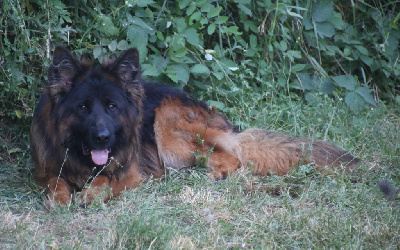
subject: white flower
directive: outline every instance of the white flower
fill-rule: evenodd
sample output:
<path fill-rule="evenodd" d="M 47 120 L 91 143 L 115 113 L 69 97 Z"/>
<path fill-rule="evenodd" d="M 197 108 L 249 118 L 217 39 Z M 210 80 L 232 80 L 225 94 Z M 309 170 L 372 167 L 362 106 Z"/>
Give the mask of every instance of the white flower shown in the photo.
<path fill-rule="evenodd" d="M 209 61 L 211 61 L 213 58 L 212 54 L 215 54 L 215 51 L 214 50 L 206 49 L 205 52 L 205 59 Z"/>
<path fill-rule="evenodd" d="M 234 71 L 232 72 L 239 70 L 239 68 L 237 67 L 229 67 L 229 70 Z"/>

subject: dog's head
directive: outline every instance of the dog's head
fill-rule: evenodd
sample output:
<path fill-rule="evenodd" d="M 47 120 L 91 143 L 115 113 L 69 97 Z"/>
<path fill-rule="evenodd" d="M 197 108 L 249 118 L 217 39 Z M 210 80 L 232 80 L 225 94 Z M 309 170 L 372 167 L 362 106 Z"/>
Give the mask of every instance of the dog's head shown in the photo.
<path fill-rule="evenodd" d="M 104 165 L 111 156 L 116 154 L 119 150 L 124 149 L 133 137 L 137 137 L 138 129 L 141 123 L 141 109 L 143 94 L 143 89 L 140 83 L 139 55 L 136 49 L 129 49 L 116 59 L 100 66 L 94 67 L 86 62 L 75 59 L 68 50 L 62 47 L 56 47 L 54 54 L 53 62 L 49 69 L 48 76 L 49 85 L 45 89 L 52 106 L 51 116 L 54 120 L 59 131 L 65 137 L 60 143 L 69 148 L 71 154 L 98 165 Z"/>

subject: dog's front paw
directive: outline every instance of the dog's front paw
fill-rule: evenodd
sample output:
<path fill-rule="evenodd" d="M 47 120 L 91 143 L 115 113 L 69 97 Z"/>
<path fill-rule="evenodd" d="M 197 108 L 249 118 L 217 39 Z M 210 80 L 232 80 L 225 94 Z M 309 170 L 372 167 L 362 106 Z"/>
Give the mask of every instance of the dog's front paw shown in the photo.
<path fill-rule="evenodd" d="M 97 201 L 100 202 L 107 202 L 112 196 L 112 192 L 111 187 L 110 187 L 108 178 L 105 176 L 98 176 L 85 188 L 82 191 L 79 198 L 81 206 L 85 207 L 92 203 Z"/>
<path fill-rule="evenodd" d="M 81 207 L 86 207 L 91 204 L 94 203 L 106 203 L 112 196 L 112 192 L 110 187 L 105 185 L 103 186 L 90 186 L 82 190 L 82 191 L 79 196 L 79 203 Z"/>

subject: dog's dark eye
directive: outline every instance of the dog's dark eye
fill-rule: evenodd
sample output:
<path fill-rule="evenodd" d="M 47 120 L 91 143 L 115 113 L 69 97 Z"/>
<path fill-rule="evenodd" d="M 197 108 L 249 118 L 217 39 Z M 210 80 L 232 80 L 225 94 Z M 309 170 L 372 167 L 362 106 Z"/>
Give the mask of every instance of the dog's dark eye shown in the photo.
<path fill-rule="evenodd" d="M 109 110 L 115 110 L 117 108 L 115 104 L 111 103 L 110 104 L 109 103 L 107 107 L 108 109 Z"/>
<path fill-rule="evenodd" d="M 85 105 L 80 105 L 79 108 L 81 111 L 85 111 L 89 108 Z"/>

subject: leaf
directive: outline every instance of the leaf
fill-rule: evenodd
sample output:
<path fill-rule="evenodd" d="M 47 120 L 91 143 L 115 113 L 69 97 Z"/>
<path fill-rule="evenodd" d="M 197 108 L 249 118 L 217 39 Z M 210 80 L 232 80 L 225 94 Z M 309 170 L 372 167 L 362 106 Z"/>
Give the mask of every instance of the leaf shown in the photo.
<path fill-rule="evenodd" d="M 129 45 L 127 41 L 125 40 L 120 40 L 122 41 L 118 42 L 117 47 L 118 50 L 122 50 L 123 51 L 128 49 L 129 47 Z"/>
<path fill-rule="evenodd" d="M 213 106 L 220 110 L 223 110 L 225 108 L 225 104 L 224 103 L 219 101 L 218 101 L 211 100 L 207 101 L 208 106 L 214 107 Z"/>
<path fill-rule="evenodd" d="M 362 61 L 363 62 L 367 65 L 370 66 L 373 64 L 374 60 L 370 57 L 364 55 L 360 55 L 360 58 Z"/>
<path fill-rule="evenodd" d="M 330 23 L 334 25 L 335 29 L 340 30 L 344 30 L 348 25 L 342 18 L 342 14 L 337 12 L 334 12 L 332 17 L 329 20 Z"/>
<path fill-rule="evenodd" d="M 168 43 L 171 45 L 169 45 L 173 50 L 168 53 L 173 53 L 173 51 L 175 51 L 180 50 L 180 49 L 185 47 L 186 40 L 184 35 L 181 33 L 175 33 L 171 38 L 171 42 Z"/>
<path fill-rule="evenodd" d="M 113 52 L 117 49 L 117 42 L 118 41 L 114 40 L 108 45 L 109 50 Z"/>
<path fill-rule="evenodd" d="M 284 52 L 287 50 L 288 46 L 287 47 L 287 42 L 285 40 L 281 40 L 283 41 L 280 41 L 279 45 L 279 49 Z"/>
<path fill-rule="evenodd" d="M 353 112 L 357 113 L 359 112 L 365 107 L 366 103 L 363 97 L 357 93 L 353 92 L 348 92 L 345 97 L 345 102 Z"/>
<path fill-rule="evenodd" d="M 374 106 L 376 106 L 376 102 L 372 94 L 371 95 L 372 90 L 367 87 L 364 86 L 356 88 L 355 92 L 362 96 L 366 102 Z"/>
<path fill-rule="evenodd" d="M 173 82 L 178 83 L 178 81 L 176 71 L 175 69 L 168 67 L 165 71 L 166 74 Z"/>
<path fill-rule="evenodd" d="M 137 48 L 139 52 L 140 58 L 140 62 L 142 62 L 146 57 L 147 53 L 148 37 L 149 36 L 147 32 L 146 32 L 141 28 L 137 26 L 133 25 L 132 25 L 128 27 L 127 34 L 127 38 L 130 42 L 129 46 Z"/>
<path fill-rule="evenodd" d="M 219 80 L 222 80 L 224 77 L 224 73 L 219 71 L 220 72 L 213 71 L 213 75 Z"/>
<path fill-rule="evenodd" d="M 146 6 L 154 3 L 154 1 L 152 0 L 137 0 L 135 1 L 137 5 L 137 6 L 142 7 L 146 7 Z"/>
<path fill-rule="evenodd" d="M 193 25 L 195 23 L 199 20 L 200 20 L 201 16 L 201 13 L 197 11 L 198 12 L 195 12 L 190 16 L 189 21 L 189 25 Z"/>
<path fill-rule="evenodd" d="M 157 39 L 161 40 L 162 41 L 166 40 L 165 39 L 162 32 L 157 31 L 156 33 L 157 37 Z"/>
<path fill-rule="evenodd" d="M 320 36 L 321 38 L 328 37 L 332 37 L 335 33 L 335 31 L 334 27 L 331 23 L 325 22 L 319 22 L 321 23 L 315 22 L 315 28 L 317 32 Z"/>
<path fill-rule="evenodd" d="M 215 32 L 216 28 L 216 25 L 213 23 L 212 23 L 208 26 L 207 31 L 208 35 L 210 35 Z"/>
<path fill-rule="evenodd" d="M 179 8 L 182 9 L 183 9 L 188 6 L 189 3 L 191 3 L 191 0 L 182 0 L 180 1 L 179 2 Z"/>
<path fill-rule="evenodd" d="M 72 23 L 72 21 L 70 17 L 66 15 L 62 15 L 62 17 L 66 22 L 71 23 Z"/>
<path fill-rule="evenodd" d="M 150 8 L 146 8 L 145 10 L 145 14 L 149 20 L 150 23 L 153 23 L 154 21 L 154 14 Z"/>
<path fill-rule="evenodd" d="M 189 66 L 188 68 L 187 64 L 175 64 L 171 66 L 175 69 L 177 77 L 178 82 L 180 82 L 186 85 L 189 80 Z"/>
<path fill-rule="evenodd" d="M 227 16 L 219 16 L 215 21 L 214 23 L 217 24 L 222 24 L 227 23 L 225 22 L 229 19 L 228 18 Z"/>
<path fill-rule="evenodd" d="M 306 101 L 310 104 L 314 104 L 317 103 L 318 99 L 316 97 L 316 93 L 314 92 L 308 92 L 306 93 L 305 93 L 304 97 Z"/>
<path fill-rule="evenodd" d="M 354 76 L 348 75 L 339 75 L 331 78 L 341 87 L 343 87 L 347 89 L 347 90 L 351 90 L 351 91 L 355 90 L 357 83 L 357 81 Z"/>
<path fill-rule="evenodd" d="M 301 58 L 301 53 L 300 51 L 288 50 L 289 51 L 282 53 L 287 56 L 291 59 L 292 62 L 295 59 L 293 58 L 301 59 L 302 57 Z"/>
<path fill-rule="evenodd" d="M 203 13 L 207 13 L 211 11 L 211 10 L 215 8 L 215 6 L 210 3 L 206 3 L 202 4 L 198 4 L 201 5 L 201 12 Z"/>
<path fill-rule="evenodd" d="M 190 70 L 191 73 L 193 74 L 197 74 L 206 75 L 210 74 L 210 70 L 204 65 L 201 64 L 197 64 L 193 66 Z"/>
<path fill-rule="evenodd" d="M 297 75 L 300 81 L 299 83 L 303 90 L 313 90 L 317 89 L 316 83 L 312 81 L 310 75 L 307 73 L 299 73 Z"/>
<path fill-rule="evenodd" d="M 17 153 L 18 152 L 22 152 L 22 149 L 18 148 L 12 148 L 7 151 L 9 155 L 10 154 Z"/>
<path fill-rule="evenodd" d="M 329 78 L 323 77 L 321 80 L 320 88 L 320 92 L 324 94 L 332 94 L 335 88 L 335 86 L 331 80 Z"/>
<path fill-rule="evenodd" d="M 193 81 L 193 85 L 202 90 L 207 90 L 208 86 L 208 85 L 201 81 Z"/>
<path fill-rule="evenodd" d="M 303 22 L 302 20 L 305 30 L 310 30 L 314 28 L 313 23 L 312 25 L 311 19 L 307 18 L 305 18 L 304 20 L 303 18 Z"/>
<path fill-rule="evenodd" d="M 171 64 L 173 65 L 169 65 L 166 69 L 165 72 L 170 79 L 176 83 L 181 83 L 185 84 L 188 82 L 189 78 L 189 69 L 187 66 L 187 64 Z"/>
<path fill-rule="evenodd" d="M 252 48 L 256 48 L 257 46 L 257 38 L 256 36 L 252 34 L 252 36 L 251 34 L 249 38 L 250 42 L 250 47 Z"/>
<path fill-rule="evenodd" d="M 199 45 L 199 36 L 194 28 L 188 28 L 184 33 L 184 34 L 186 37 L 186 41 L 192 45 L 195 46 Z"/>
<path fill-rule="evenodd" d="M 278 86 L 285 87 L 287 82 L 288 81 L 284 78 L 286 77 L 281 77 L 283 76 L 279 77 L 278 78 L 277 80 Z"/>
<path fill-rule="evenodd" d="M 216 16 L 218 16 L 222 9 L 222 7 L 220 6 L 217 7 L 212 9 L 211 8 L 210 12 L 207 13 L 207 18 L 212 18 Z"/>
<path fill-rule="evenodd" d="M 17 118 L 22 118 L 22 112 L 19 110 L 15 110 L 15 115 L 16 113 Z"/>
<path fill-rule="evenodd" d="M 94 47 L 93 51 L 93 55 L 95 59 L 99 58 L 101 56 L 102 52 L 102 48 L 101 46 L 98 46 Z"/>
<path fill-rule="evenodd" d="M 224 26 L 223 31 L 229 35 L 233 34 L 240 35 L 243 33 L 238 31 L 239 28 L 236 26 L 231 26 L 229 27 L 225 27 Z"/>
<path fill-rule="evenodd" d="M 291 11 L 291 8 L 287 8 L 287 13 L 291 16 L 296 17 L 300 19 L 302 19 L 304 18 L 300 15 L 296 13 Z"/>
<path fill-rule="evenodd" d="M 359 45 L 355 45 L 354 47 L 362 54 L 368 56 L 369 54 L 368 50 L 364 47 Z"/>
<path fill-rule="evenodd" d="M 110 17 L 102 15 L 99 19 L 100 19 L 100 28 L 99 26 L 100 31 L 104 33 L 104 34 L 111 35 L 118 35 L 119 31 L 119 29 L 115 27 Z"/>
<path fill-rule="evenodd" d="M 172 56 L 178 58 L 184 57 L 187 53 L 187 49 L 184 47 L 176 51 L 175 52 Z"/>
<path fill-rule="evenodd" d="M 252 16 L 252 12 L 251 9 L 250 9 L 244 5 L 243 4 L 239 4 L 238 7 L 241 11 L 243 11 L 246 15 L 251 16 Z"/>
<path fill-rule="evenodd" d="M 291 69 L 291 71 L 295 73 L 295 72 L 302 71 L 306 66 L 306 64 L 298 64 L 294 65 Z"/>
<path fill-rule="evenodd" d="M 189 16 L 195 11 L 197 6 L 196 5 L 194 2 L 186 9 L 186 15 Z"/>
<path fill-rule="evenodd" d="M 147 46 L 148 40 L 148 35 L 147 33 L 143 31 L 143 29 L 136 27 L 138 26 L 131 25 L 128 29 L 127 33 L 127 37 L 131 42 L 132 45 L 138 47 L 143 46 Z"/>
<path fill-rule="evenodd" d="M 134 0 L 126 0 L 125 3 L 127 6 L 131 8 L 132 7 L 136 6 L 136 1 Z"/>
<path fill-rule="evenodd" d="M 160 75 L 160 71 L 153 65 L 148 65 L 148 67 L 144 65 L 142 65 L 142 66 L 144 70 L 142 74 L 142 76 L 158 76 Z"/>
<path fill-rule="evenodd" d="M 155 30 L 148 24 L 144 22 L 141 18 L 135 16 L 133 17 L 132 17 L 130 21 L 131 23 L 140 27 L 144 29 L 142 30 L 150 34 L 155 34 Z"/>
<path fill-rule="evenodd" d="M 177 32 L 181 33 L 185 31 L 183 30 L 186 30 L 187 26 L 186 22 L 184 18 L 176 18 L 175 17 L 174 22 L 176 26 Z"/>
<path fill-rule="evenodd" d="M 312 17 L 314 21 L 318 22 L 322 22 L 326 21 L 332 17 L 334 12 L 333 5 L 333 1 L 331 0 L 320 0 L 316 2 L 315 1 L 312 7 Z"/>

